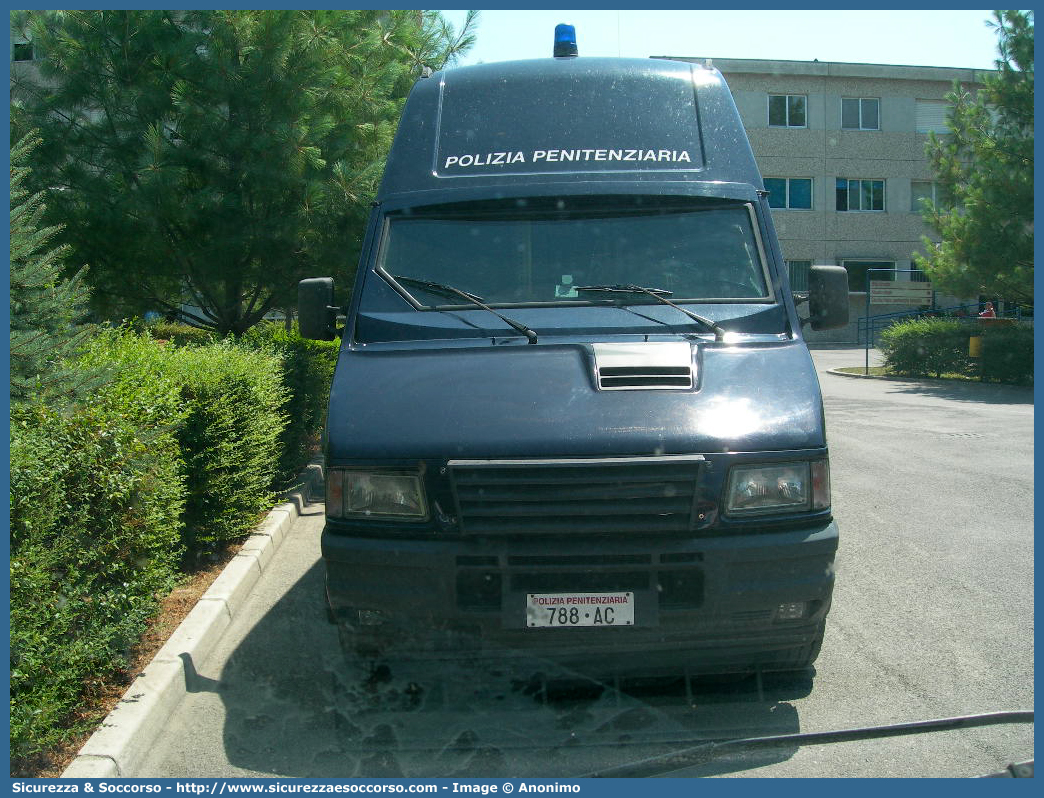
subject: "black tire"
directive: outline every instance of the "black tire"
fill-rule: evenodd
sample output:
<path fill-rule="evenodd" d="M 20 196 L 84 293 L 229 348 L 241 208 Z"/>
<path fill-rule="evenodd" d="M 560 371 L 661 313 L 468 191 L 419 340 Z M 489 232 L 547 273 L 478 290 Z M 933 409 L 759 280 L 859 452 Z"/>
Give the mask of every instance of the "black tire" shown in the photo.
<path fill-rule="evenodd" d="M 813 638 L 805 645 L 797 648 L 788 654 L 787 658 L 763 666 L 762 671 L 767 672 L 787 672 L 804 673 L 809 671 L 820 654 L 825 634 L 825 622 L 820 624 Z"/>

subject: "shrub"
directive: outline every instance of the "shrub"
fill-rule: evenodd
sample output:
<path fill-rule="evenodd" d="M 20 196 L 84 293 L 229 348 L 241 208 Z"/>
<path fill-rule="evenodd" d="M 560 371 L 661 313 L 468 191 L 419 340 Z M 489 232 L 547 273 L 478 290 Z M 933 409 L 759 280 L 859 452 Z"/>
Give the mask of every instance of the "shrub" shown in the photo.
<path fill-rule="evenodd" d="M 207 347 L 180 349 L 171 360 L 171 368 L 175 369 L 188 414 L 177 434 L 185 457 L 188 495 L 185 513 L 186 546 L 198 553 L 212 550 L 222 543 L 246 535 L 257 521 L 257 516 L 273 504 L 271 488 L 280 454 L 280 438 L 286 419 L 282 412 L 287 392 L 281 384 L 278 358 L 264 352 L 246 350 L 227 341 Z"/>
<path fill-rule="evenodd" d="M 286 403 L 282 409 L 288 420 L 281 438 L 282 453 L 280 457 L 278 479 L 281 486 L 285 486 L 297 476 L 302 465 L 310 458 L 325 421 L 330 388 L 339 350 L 339 342 L 314 341 L 301 337 L 296 327 L 288 332 L 281 324 L 261 323 L 246 333 L 241 340 L 244 345 L 277 353 L 282 363 L 283 381 L 289 392 Z"/>
<path fill-rule="evenodd" d="M 885 357 L 885 364 L 893 373 L 912 376 L 941 376 L 946 373 L 965 373 L 969 370 L 968 347 L 970 328 L 957 321 L 938 318 L 919 318 L 896 323 L 882 332 L 880 338 L 880 345 Z"/>
<path fill-rule="evenodd" d="M 987 326 L 982 331 L 981 374 L 983 379 L 1024 385 L 1033 384 L 1033 331 L 1032 327 L 1012 326 Z"/>
<path fill-rule="evenodd" d="M 156 597 L 172 588 L 183 552 L 192 557 L 249 532 L 271 501 L 270 487 L 277 463 L 287 392 L 280 383 L 280 359 L 270 352 L 250 350 L 228 342 L 192 348 L 166 346 L 128 330 L 107 329 L 90 342 L 76 366 L 107 375 L 89 402 L 59 411 L 37 405 L 17 405 L 11 423 L 11 756 L 23 762 L 91 723 L 74 715 L 85 693 L 123 666 L 155 608 Z"/>
<path fill-rule="evenodd" d="M 180 528 L 185 490 L 174 430 L 183 413 L 160 380 L 146 377 L 133 392 L 113 383 L 96 390 L 90 406 L 76 406 L 63 413 L 37 406 L 17 408 L 11 422 L 11 611 L 11 754 L 16 760 L 44 750 L 79 728 L 69 720 L 86 690 L 123 666 L 155 606 L 156 595 L 173 587 L 180 550 Z"/>
<path fill-rule="evenodd" d="M 279 457 L 279 437 L 286 422 L 281 410 L 287 394 L 280 381 L 280 360 L 271 353 L 243 348 L 228 341 L 197 347 L 169 347 L 122 329 L 103 334 L 85 359 L 88 363 L 96 359 L 112 364 L 118 383 L 130 392 L 149 373 L 164 381 L 184 412 L 174 432 L 182 455 L 186 492 L 182 541 L 192 557 L 248 533 L 260 514 L 272 504 L 271 485 Z"/>
<path fill-rule="evenodd" d="M 163 321 L 157 321 L 146 324 L 145 329 L 154 339 L 168 341 L 177 346 L 205 346 L 215 343 L 218 339 L 213 331 L 191 326 L 187 324 Z"/>

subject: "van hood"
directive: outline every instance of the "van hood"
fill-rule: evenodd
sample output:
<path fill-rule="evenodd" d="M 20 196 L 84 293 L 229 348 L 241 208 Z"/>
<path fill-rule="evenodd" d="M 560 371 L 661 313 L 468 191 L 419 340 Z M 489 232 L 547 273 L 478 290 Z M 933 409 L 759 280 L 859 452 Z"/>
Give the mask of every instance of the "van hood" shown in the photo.
<path fill-rule="evenodd" d="M 327 461 L 344 465 L 355 461 L 618 456 L 795 450 L 825 447 L 824 417 L 817 378 L 808 349 L 801 341 L 767 344 L 691 344 L 695 389 L 660 389 L 602 390 L 597 385 L 592 344 L 550 344 L 426 349 L 343 349 L 332 388 L 327 431 Z"/>

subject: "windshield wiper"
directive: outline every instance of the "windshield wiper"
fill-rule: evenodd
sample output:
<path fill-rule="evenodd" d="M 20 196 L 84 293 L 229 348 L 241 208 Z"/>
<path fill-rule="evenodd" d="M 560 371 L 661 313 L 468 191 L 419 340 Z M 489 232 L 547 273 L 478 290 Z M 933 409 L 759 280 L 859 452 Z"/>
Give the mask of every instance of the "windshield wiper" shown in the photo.
<path fill-rule="evenodd" d="M 446 296 L 458 296 L 477 306 L 490 312 L 519 332 L 526 336 L 530 344 L 535 344 L 538 340 L 537 333 L 523 324 L 505 316 L 483 302 L 481 297 L 448 285 L 399 275 L 389 275 L 394 279 L 400 282 L 418 286 L 426 289 L 432 292 Z"/>
<path fill-rule="evenodd" d="M 713 321 L 697 314 L 670 301 L 666 297 L 673 293 L 664 289 L 642 287 L 631 284 L 615 284 L 609 285 L 575 286 L 575 291 L 584 291 L 614 293 L 645 294 L 652 297 L 658 301 L 674 308 L 713 331 L 715 335 L 715 340 L 721 342 L 724 338 L 725 330 Z"/>

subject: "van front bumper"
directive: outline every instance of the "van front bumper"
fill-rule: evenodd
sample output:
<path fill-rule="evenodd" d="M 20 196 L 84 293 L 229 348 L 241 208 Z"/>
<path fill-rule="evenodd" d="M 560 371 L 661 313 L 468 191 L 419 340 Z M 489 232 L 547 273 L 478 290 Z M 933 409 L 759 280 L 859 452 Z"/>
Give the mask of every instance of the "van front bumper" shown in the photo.
<path fill-rule="evenodd" d="M 321 546 L 327 570 L 327 598 L 335 618 L 362 654 L 420 656 L 431 658 L 517 657 L 551 661 L 585 674 L 678 672 L 719 673 L 798 668 L 815 656 L 831 600 L 838 532 L 833 521 L 802 529 L 704 537 L 655 536 L 638 540 L 607 537 L 419 540 L 356 537 L 324 530 Z M 526 625 L 526 600 L 529 593 L 600 593 L 622 591 L 634 592 L 634 626 L 530 629 Z M 804 602 L 804 612 L 797 618 L 780 617 L 781 606 Z"/>

